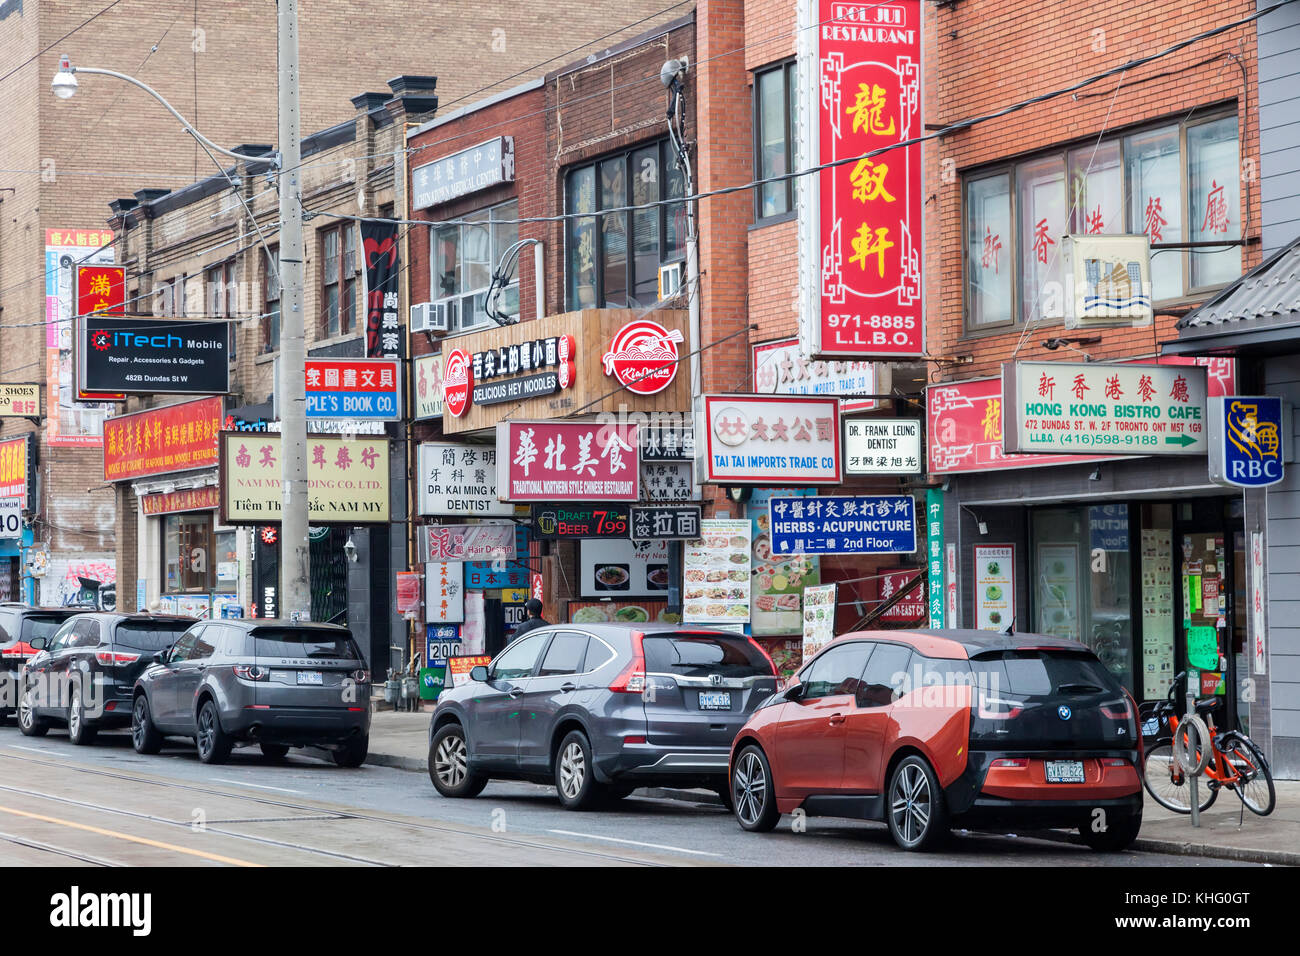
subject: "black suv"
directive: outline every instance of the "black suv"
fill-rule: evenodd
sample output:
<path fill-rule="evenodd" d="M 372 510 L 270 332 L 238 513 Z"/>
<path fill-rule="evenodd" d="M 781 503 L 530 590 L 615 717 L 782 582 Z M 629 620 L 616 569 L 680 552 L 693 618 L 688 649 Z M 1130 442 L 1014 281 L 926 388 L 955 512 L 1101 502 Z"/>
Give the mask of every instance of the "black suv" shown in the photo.
<path fill-rule="evenodd" d="M 2 602 L 0 606 L 0 722 L 16 710 L 18 700 L 19 675 L 28 660 L 38 652 L 30 646 L 35 637 L 50 639 L 68 617 L 80 612 L 77 608 L 58 607 L 50 608 L 35 607 L 15 602 Z"/>
<path fill-rule="evenodd" d="M 133 690 L 136 678 L 174 644 L 196 621 L 191 617 L 85 612 L 70 616 L 50 639 L 36 637 L 30 644 L 37 652 L 21 673 L 17 715 L 20 729 L 27 736 L 44 736 L 53 721 L 67 724 L 70 740 L 77 745 L 91 743 L 100 727 L 127 726 L 131 723 Z"/>

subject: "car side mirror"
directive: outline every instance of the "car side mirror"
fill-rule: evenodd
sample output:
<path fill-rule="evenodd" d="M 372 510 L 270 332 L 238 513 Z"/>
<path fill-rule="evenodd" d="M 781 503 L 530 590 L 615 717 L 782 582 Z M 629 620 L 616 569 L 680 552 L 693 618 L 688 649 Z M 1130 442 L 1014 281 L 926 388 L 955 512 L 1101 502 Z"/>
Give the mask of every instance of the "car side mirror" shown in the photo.
<path fill-rule="evenodd" d="M 790 701 L 797 701 L 803 698 L 807 686 L 801 683 L 788 687 L 785 692 L 786 699 Z"/>
<path fill-rule="evenodd" d="M 48 644 L 47 638 L 42 636 L 34 637 L 27 643 L 35 650 L 45 650 Z"/>
<path fill-rule="evenodd" d="M 483 665 L 477 665 L 472 668 L 469 675 L 471 680 L 478 682 L 486 682 L 488 679 L 488 668 Z"/>

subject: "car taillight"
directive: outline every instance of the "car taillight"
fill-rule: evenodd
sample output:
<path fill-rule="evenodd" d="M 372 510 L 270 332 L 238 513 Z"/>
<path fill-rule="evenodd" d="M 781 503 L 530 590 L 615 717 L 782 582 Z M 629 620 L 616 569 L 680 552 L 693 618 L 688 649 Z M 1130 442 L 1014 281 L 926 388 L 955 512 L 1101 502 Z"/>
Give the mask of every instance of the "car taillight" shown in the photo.
<path fill-rule="evenodd" d="M 354 671 L 351 676 L 354 681 L 359 684 L 369 683 L 370 679 L 370 676 L 368 671 L 362 669 Z"/>
<path fill-rule="evenodd" d="M 1029 763 L 1029 758 L 1003 758 L 992 761 L 991 768 L 1005 768 L 1024 769 L 1028 767 Z"/>
<path fill-rule="evenodd" d="M 980 693 L 978 704 L 978 715 L 981 719 L 998 720 L 1013 719 L 1023 711 L 1020 703 L 1016 701 L 994 697 Z"/>
<path fill-rule="evenodd" d="M 0 650 L 0 656 L 7 659 L 20 658 L 24 658 L 28 656 L 24 649 L 17 647 L 11 647 Z"/>
<path fill-rule="evenodd" d="M 105 667 L 134 663 L 139 660 L 140 654 L 133 654 L 108 651 L 97 651 L 95 655 L 97 662 Z"/>
<path fill-rule="evenodd" d="M 765 649 L 756 641 L 751 637 L 746 638 L 763 656 L 767 661 L 771 669 L 772 676 L 778 676 L 778 672 L 773 660 Z"/>
<path fill-rule="evenodd" d="M 236 676 L 242 679 L 253 681 L 266 681 L 269 677 L 269 670 L 257 665 L 234 665 L 233 670 Z"/>
<path fill-rule="evenodd" d="M 640 694 L 644 692 L 646 679 L 642 632 L 635 631 L 631 634 L 633 650 L 633 659 L 615 679 L 608 689 L 615 692 Z"/>
<path fill-rule="evenodd" d="M 1122 698 L 1105 702 L 1100 705 L 1100 709 L 1105 716 L 1112 719 L 1123 720 L 1130 718 L 1131 712 L 1127 698 Z"/>

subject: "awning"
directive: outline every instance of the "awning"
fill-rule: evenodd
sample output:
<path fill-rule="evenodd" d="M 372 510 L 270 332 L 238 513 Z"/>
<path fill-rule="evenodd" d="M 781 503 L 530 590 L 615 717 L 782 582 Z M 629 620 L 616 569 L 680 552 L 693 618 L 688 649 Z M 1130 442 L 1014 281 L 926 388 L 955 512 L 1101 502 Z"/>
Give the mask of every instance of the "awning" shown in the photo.
<path fill-rule="evenodd" d="M 1177 341 L 1162 343 L 1162 355 L 1246 354 L 1264 352 L 1276 355 L 1300 352 L 1300 238 L 1297 238 L 1210 300 L 1180 319 L 1177 324 L 1180 334 Z"/>

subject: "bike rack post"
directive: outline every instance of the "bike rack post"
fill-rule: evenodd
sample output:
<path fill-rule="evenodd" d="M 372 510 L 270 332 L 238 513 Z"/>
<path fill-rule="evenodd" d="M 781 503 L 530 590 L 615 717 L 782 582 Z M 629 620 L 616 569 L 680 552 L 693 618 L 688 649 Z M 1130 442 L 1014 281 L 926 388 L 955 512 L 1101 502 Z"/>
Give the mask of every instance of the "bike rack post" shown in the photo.
<path fill-rule="evenodd" d="M 1184 769 L 1190 774 L 1191 821 L 1194 828 L 1199 828 L 1199 805 L 1198 782 L 1199 771 L 1194 770 L 1194 760 L 1189 752 L 1183 762 Z M 1200 737 L 1192 721 L 1196 715 L 1195 708 L 1195 696 L 1192 690 L 1192 682 L 1189 676 L 1187 684 L 1187 716 L 1184 720 L 1182 726 L 1186 728 L 1187 742 L 1189 750 L 1193 745 L 1193 737 Z"/>

